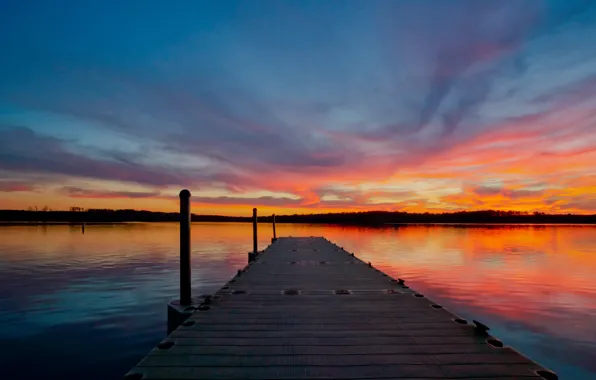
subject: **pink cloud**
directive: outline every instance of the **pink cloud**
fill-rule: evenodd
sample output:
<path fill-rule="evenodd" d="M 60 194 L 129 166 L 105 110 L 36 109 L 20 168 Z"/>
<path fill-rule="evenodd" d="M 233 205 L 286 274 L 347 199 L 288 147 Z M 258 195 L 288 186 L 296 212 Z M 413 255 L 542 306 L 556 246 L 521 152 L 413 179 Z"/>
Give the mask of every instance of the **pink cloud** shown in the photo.
<path fill-rule="evenodd" d="M 18 181 L 0 181 L 0 192 L 28 192 L 39 191 L 39 187 L 33 183 Z"/>

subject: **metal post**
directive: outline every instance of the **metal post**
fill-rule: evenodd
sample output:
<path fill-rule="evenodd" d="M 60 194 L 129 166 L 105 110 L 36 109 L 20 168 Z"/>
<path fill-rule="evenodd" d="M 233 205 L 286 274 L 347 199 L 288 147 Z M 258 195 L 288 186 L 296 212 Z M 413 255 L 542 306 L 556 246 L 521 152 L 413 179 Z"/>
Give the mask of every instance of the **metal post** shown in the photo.
<path fill-rule="evenodd" d="M 276 235 L 276 229 L 275 214 L 273 214 L 272 217 L 273 236 L 273 237 L 274 242 L 277 238 Z"/>
<path fill-rule="evenodd" d="M 180 199 L 180 303 L 183 305 L 191 305 L 191 275 L 190 258 L 191 244 L 190 240 L 191 236 L 191 223 L 190 200 L 191 192 L 185 189 L 181 191 L 179 195 Z"/>
<path fill-rule="evenodd" d="M 257 209 L 255 208 L 253 208 L 253 253 L 257 254 L 256 253 L 258 252 L 257 239 Z"/>

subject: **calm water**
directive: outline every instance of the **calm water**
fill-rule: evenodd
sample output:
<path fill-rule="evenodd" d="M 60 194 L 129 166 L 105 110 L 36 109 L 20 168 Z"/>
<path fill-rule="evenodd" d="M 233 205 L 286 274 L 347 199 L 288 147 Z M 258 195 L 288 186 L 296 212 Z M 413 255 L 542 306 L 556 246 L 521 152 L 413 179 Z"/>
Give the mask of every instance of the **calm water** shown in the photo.
<path fill-rule="evenodd" d="M 165 223 L 88 226 L 84 235 L 79 228 L 66 226 L 30 227 L 0 227 L 0 365 L 5 379 L 62 378 L 119 379 L 165 335 L 166 303 L 178 294 L 178 225 Z M 411 286 L 464 317 L 478 319 L 490 325 L 495 335 L 537 361 L 559 373 L 563 379 L 596 379 L 596 226 L 486 226 L 481 227 L 425 226 L 377 228 L 295 225 L 278 225 L 278 235 L 325 236 L 390 274 L 406 279 Z M 195 293 L 212 293 L 246 263 L 246 253 L 251 247 L 251 224 L 193 224 L 193 280 Z M 269 225 L 262 225 L 260 243 L 263 248 L 270 238 Z"/>

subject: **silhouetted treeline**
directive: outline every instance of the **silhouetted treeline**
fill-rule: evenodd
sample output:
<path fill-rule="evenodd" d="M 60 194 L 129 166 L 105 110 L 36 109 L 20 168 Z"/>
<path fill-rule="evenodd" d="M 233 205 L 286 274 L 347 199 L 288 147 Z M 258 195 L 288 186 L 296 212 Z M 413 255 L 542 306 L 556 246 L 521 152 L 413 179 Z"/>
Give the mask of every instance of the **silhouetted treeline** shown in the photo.
<path fill-rule="evenodd" d="M 121 210 L 99 209 L 91 209 L 82 211 L 42 211 L 8 210 L 0 210 L 0 221 L 7 222 L 28 222 L 81 223 L 106 223 L 129 222 L 170 222 L 180 221 L 179 213 L 173 213 L 142 211 L 126 209 Z M 198 215 L 192 214 L 192 221 L 219 222 L 231 222 L 250 221 L 249 217 L 232 217 L 212 215 Z"/>
<path fill-rule="evenodd" d="M 374 225 L 408 223 L 525 223 L 560 223 L 579 224 L 596 223 L 596 215 L 586 215 L 531 213 L 515 211 L 502 211 L 487 210 L 483 211 L 467 211 L 447 213 L 423 213 L 389 212 L 377 211 L 350 213 L 339 213 L 298 215 L 276 216 L 276 222 L 309 223 L 342 224 Z"/>
<path fill-rule="evenodd" d="M 536 223 L 554 223 L 587 224 L 596 223 L 596 215 L 586 215 L 531 213 L 514 211 L 500 211 L 489 210 L 483 211 L 440 213 L 417 213 L 373 211 L 367 212 L 290 215 L 276 215 L 276 221 L 282 223 L 310 223 L 333 224 L 373 225 L 379 225 L 391 223 Z M 39 222 L 44 223 L 54 222 L 73 223 L 146 222 L 175 222 L 179 220 L 179 214 L 159 212 L 128 210 L 91 209 L 84 211 L 36 211 L 14 210 L 0 210 L 0 221 L 7 222 Z M 250 222 L 252 217 L 232 217 L 212 215 L 202 215 L 192 214 L 192 221 L 215 222 Z M 265 222 L 271 222 L 271 216 L 261 216 L 258 221 Z"/>

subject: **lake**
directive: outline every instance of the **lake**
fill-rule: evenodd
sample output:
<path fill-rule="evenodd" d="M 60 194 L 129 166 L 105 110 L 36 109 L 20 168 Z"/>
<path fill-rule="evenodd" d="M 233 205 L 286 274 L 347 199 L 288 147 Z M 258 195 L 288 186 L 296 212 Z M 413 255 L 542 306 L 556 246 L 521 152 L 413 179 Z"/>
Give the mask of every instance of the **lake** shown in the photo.
<path fill-rule="evenodd" d="M 178 295 L 178 225 L 174 223 L 127 223 L 123 224 L 87 226 L 83 235 L 80 226 L 0 226 L 0 364 L 3 379 L 66 378 L 119 379 L 166 335 L 166 303 Z M 557 372 L 562 379 L 596 379 L 596 226 L 483 225 L 463 226 L 398 226 L 379 228 L 286 224 L 277 224 L 278 236 L 324 236 L 391 275 L 406 279 L 410 286 L 465 318 L 479 320 L 489 325 L 494 335 L 541 364 Z M 194 295 L 212 293 L 246 264 L 248 251 L 252 248 L 252 225 L 240 223 L 192 223 L 192 277 Z M 264 248 L 271 239 L 271 226 L 263 223 L 260 227 L 259 248 Z"/>

